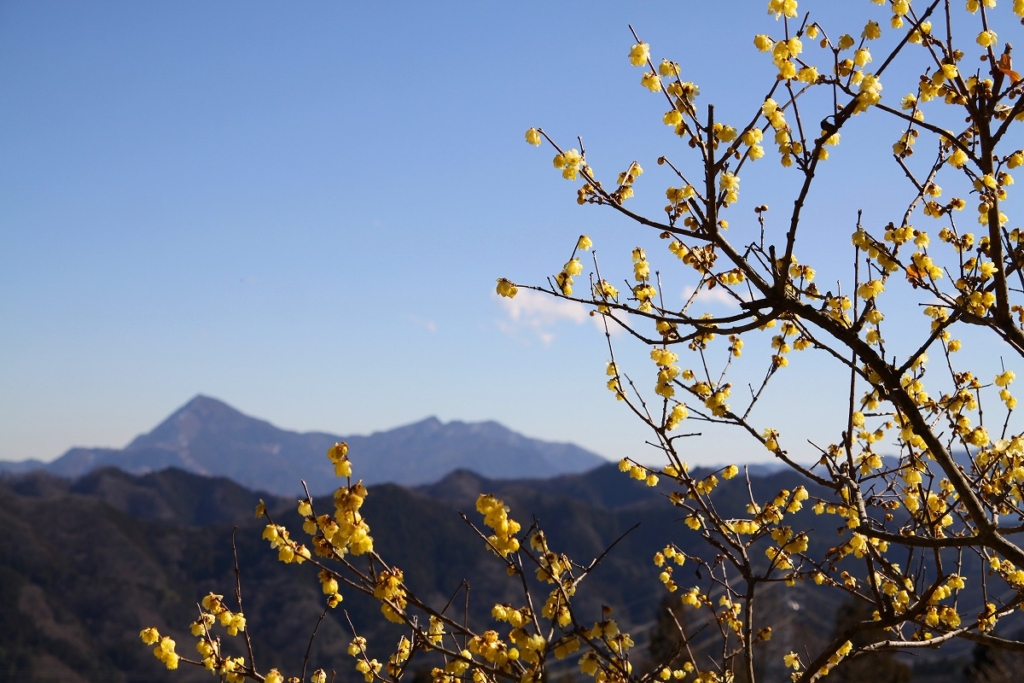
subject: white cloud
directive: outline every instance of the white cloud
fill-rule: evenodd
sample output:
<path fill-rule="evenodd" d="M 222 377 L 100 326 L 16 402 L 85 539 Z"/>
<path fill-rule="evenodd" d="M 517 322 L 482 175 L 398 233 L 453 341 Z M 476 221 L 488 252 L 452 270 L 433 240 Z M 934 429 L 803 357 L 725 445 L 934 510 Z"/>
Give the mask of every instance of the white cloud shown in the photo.
<path fill-rule="evenodd" d="M 545 346 L 550 345 L 555 337 L 553 330 L 559 323 L 568 322 L 579 325 L 584 323 L 591 317 L 587 308 L 583 304 L 558 298 L 554 296 L 533 290 L 521 289 L 514 298 L 500 297 L 499 302 L 506 314 L 506 319 L 498 323 L 500 329 L 510 335 L 525 331 L 535 334 Z"/>
<path fill-rule="evenodd" d="M 729 294 L 722 288 L 718 287 L 709 290 L 704 288 L 696 296 L 695 303 L 711 304 L 729 307 L 737 307 L 738 303 L 734 297 Z M 683 301 L 688 301 L 696 289 L 692 286 L 688 286 L 683 289 L 682 295 Z"/>
<path fill-rule="evenodd" d="M 427 332 L 434 333 L 438 330 L 435 321 L 423 319 L 416 316 L 409 316 L 409 320 L 411 324 L 424 328 Z"/>

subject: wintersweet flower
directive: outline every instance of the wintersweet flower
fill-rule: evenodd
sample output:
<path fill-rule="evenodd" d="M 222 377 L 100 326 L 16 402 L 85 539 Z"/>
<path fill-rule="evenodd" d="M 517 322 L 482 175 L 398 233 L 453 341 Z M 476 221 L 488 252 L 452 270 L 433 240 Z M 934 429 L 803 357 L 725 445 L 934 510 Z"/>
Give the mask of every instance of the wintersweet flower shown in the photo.
<path fill-rule="evenodd" d="M 496 292 L 503 297 L 514 298 L 518 291 L 518 289 L 512 282 L 505 278 L 498 278 L 497 283 Z"/>
<path fill-rule="evenodd" d="M 966 164 L 968 160 L 967 154 L 960 148 L 958 148 L 948 157 L 947 162 L 951 165 L 957 168 L 963 168 Z"/>
<path fill-rule="evenodd" d="M 641 83 L 644 87 L 653 92 L 659 92 L 662 88 L 661 80 L 657 73 L 653 72 L 645 72 L 642 77 Z"/>
<path fill-rule="evenodd" d="M 634 271 L 635 279 L 639 281 L 643 281 L 649 278 L 650 274 L 650 266 L 648 261 L 644 260 L 634 263 Z"/>
<path fill-rule="evenodd" d="M 783 15 L 789 18 L 794 18 L 797 16 L 798 4 L 797 0 L 769 0 L 768 9 L 768 14 L 774 14 L 777 20 Z"/>
<path fill-rule="evenodd" d="M 629 53 L 629 57 L 630 63 L 634 66 L 643 66 L 649 59 L 650 54 L 649 49 L 649 44 L 642 42 L 632 46 Z"/>
<path fill-rule="evenodd" d="M 678 427 L 680 423 L 688 417 L 688 410 L 685 404 L 676 404 L 672 409 L 666 421 L 665 428 L 670 431 L 671 431 Z"/>
<path fill-rule="evenodd" d="M 663 59 L 657 70 L 661 76 L 668 77 L 679 76 L 680 72 L 680 68 L 678 63 Z"/>
<path fill-rule="evenodd" d="M 531 128 L 526 131 L 525 137 L 527 142 L 532 145 L 537 146 L 541 145 L 541 136 L 539 132 L 536 128 Z"/>
<path fill-rule="evenodd" d="M 801 68 L 796 74 L 796 79 L 801 82 L 814 84 L 818 80 L 819 76 L 817 69 L 814 66 Z"/>

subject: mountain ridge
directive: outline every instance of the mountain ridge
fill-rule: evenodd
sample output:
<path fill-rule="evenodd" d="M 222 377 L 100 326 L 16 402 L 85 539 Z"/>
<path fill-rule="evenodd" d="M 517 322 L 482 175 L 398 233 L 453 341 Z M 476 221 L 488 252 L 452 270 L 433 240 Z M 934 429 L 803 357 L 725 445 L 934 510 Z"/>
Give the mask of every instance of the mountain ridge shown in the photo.
<path fill-rule="evenodd" d="M 296 432 L 279 428 L 265 420 L 249 416 L 217 399 L 200 394 L 176 410 L 150 431 L 135 437 L 125 448 L 72 448 L 49 464 L 36 461 L 0 462 L 0 473 L 39 470 L 74 479 L 102 467 L 112 466 L 137 475 L 172 467 L 207 476 L 225 476 L 248 488 L 289 495 L 301 492 L 300 481 L 305 480 L 314 494 L 332 490 L 337 484 L 325 452 L 337 441 L 347 441 L 357 476 L 369 484 L 389 482 L 409 486 L 431 483 L 458 469 L 471 469 L 490 479 L 531 477 L 544 478 L 591 469 L 608 461 L 571 443 L 548 442 L 518 434 L 495 421 L 473 422 L 453 421 L 445 423 L 434 416 L 406 425 L 365 435 L 344 436 L 322 432 Z"/>

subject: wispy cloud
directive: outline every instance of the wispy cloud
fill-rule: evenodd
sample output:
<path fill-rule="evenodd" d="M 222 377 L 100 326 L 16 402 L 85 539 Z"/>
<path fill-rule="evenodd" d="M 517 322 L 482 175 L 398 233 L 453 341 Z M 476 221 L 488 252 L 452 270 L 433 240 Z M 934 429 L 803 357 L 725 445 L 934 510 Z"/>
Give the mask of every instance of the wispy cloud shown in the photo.
<path fill-rule="evenodd" d="M 409 316 L 409 320 L 411 324 L 422 328 L 431 333 L 435 333 L 437 331 L 437 327 L 435 321 L 423 319 L 416 316 Z"/>
<path fill-rule="evenodd" d="M 717 287 L 711 290 L 704 288 L 696 296 L 695 303 L 723 306 L 733 308 L 738 306 L 737 300 L 721 288 Z M 683 289 L 682 295 L 683 301 L 688 301 L 696 289 L 692 286 L 688 286 Z"/>
<path fill-rule="evenodd" d="M 554 330 L 560 323 L 567 322 L 578 325 L 583 324 L 590 318 L 589 310 L 581 303 L 569 301 L 536 291 L 523 289 L 513 298 L 500 297 L 499 302 L 506 314 L 506 318 L 498 322 L 499 329 L 508 334 L 516 334 L 525 331 L 536 335 L 545 346 L 550 345 L 555 337 Z"/>

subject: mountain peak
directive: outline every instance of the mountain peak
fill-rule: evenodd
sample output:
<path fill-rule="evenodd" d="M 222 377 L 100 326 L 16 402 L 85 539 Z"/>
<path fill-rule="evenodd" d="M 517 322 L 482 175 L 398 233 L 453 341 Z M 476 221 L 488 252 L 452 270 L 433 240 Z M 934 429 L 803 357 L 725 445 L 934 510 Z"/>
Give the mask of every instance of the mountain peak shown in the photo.
<path fill-rule="evenodd" d="M 280 429 L 266 421 L 251 417 L 219 400 L 199 393 L 149 432 L 138 436 L 124 449 L 73 449 L 45 468 L 63 476 L 77 477 L 101 466 L 114 466 L 134 473 L 149 472 L 173 466 L 200 474 L 226 476 L 247 487 L 283 494 L 297 494 L 300 480 L 305 480 L 314 494 L 326 493 L 338 485 L 326 452 L 337 441 L 348 441 L 356 475 L 368 483 L 424 484 L 434 482 L 459 469 L 471 470 L 488 479 L 543 477 L 588 470 L 606 462 L 598 456 L 574 445 L 551 443 L 523 436 L 495 422 L 443 422 L 434 416 L 401 427 L 364 436 L 342 436 L 321 432 L 301 433 Z"/>
<path fill-rule="evenodd" d="M 233 435 L 237 436 L 249 432 L 254 428 L 275 429 L 268 423 L 246 415 L 218 399 L 198 394 L 173 413 L 149 433 L 137 436 L 125 449 L 128 450 L 156 447 L 178 451 L 187 450 L 190 444 L 205 434 L 216 434 L 222 436 Z"/>
<path fill-rule="evenodd" d="M 234 412 L 239 412 L 221 400 L 201 394 L 197 394 L 176 412 L 188 410 L 226 410 Z"/>

